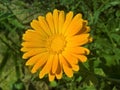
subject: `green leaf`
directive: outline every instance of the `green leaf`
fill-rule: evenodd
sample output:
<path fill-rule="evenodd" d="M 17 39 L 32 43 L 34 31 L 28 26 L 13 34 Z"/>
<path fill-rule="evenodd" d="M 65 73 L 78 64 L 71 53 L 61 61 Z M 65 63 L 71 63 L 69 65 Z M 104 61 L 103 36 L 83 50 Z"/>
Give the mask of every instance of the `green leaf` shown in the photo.
<path fill-rule="evenodd" d="M 99 9 L 95 11 L 94 16 L 94 23 L 96 23 L 97 22 L 99 17 L 102 12 L 109 8 L 113 6 L 119 5 L 120 3 L 120 1 L 112 1 L 114 2 L 109 2 L 102 5 Z"/>
<path fill-rule="evenodd" d="M 4 21 L 5 19 L 10 18 L 14 16 L 12 13 L 8 12 L 3 12 L 1 13 L 0 14 L 0 22 Z"/>
<path fill-rule="evenodd" d="M 8 50 L 2 55 L 4 56 L 0 64 L 0 74 L 1 74 L 4 68 L 10 57 L 9 51 Z"/>
<path fill-rule="evenodd" d="M 52 87 L 56 87 L 58 85 L 56 81 L 52 81 L 51 83 L 50 81 L 50 86 Z"/>
<path fill-rule="evenodd" d="M 12 90 L 25 90 L 25 86 L 23 82 L 21 80 L 17 80 L 13 85 Z"/>
<path fill-rule="evenodd" d="M 112 37 L 118 44 L 120 41 L 120 35 L 119 35 L 116 33 L 111 33 L 110 37 L 111 35 L 111 39 Z"/>

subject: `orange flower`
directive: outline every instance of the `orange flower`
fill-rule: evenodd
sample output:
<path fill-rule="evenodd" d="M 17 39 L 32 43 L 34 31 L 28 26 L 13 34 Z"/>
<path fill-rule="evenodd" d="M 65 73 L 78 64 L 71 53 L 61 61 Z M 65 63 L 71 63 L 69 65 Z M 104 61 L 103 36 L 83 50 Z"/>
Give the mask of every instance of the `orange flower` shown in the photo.
<path fill-rule="evenodd" d="M 81 47 L 84 45 L 92 41 L 92 39 L 89 34 L 90 28 L 91 27 L 87 26 L 87 21 L 82 19 L 82 15 L 80 13 L 74 16 L 73 17 L 73 12 L 71 11 L 65 15 L 64 11 L 60 11 L 56 9 L 53 12 L 53 14 L 50 12 L 47 13 L 45 17 L 41 16 L 38 17 L 38 20 L 33 20 L 31 23 L 31 25 L 32 29 L 28 29 L 23 36 L 23 39 L 21 51 L 23 51 L 24 52 L 23 59 L 28 59 L 28 61 L 26 63 L 27 66 L 33 66 L 32 70 L 30 71 L 33 73 L 37 72 L 38 69 L 40 69 L 39 78 L 43 78 L 48 73 L 49 81 L 53 81 L 55 78 L 56 76 L 56 79 L 61 79 L 62 77 L 63 71 L 68 77 L 72 77 L 74 71 L 78 71 L 79 69 L 78 61 L 83 62 L 85 62 L 87 59 L 88 58 L 84 55 L 88 55 L 90 52 L 87 48 Z"/>

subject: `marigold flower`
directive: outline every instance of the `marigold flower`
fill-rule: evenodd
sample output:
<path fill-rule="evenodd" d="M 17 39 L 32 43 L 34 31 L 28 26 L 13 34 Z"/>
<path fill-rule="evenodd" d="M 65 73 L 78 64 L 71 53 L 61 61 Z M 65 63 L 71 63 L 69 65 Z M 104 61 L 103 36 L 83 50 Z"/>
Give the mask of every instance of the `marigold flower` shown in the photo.
<path fill-rule="evenodd" d="M 45 17 L 41 16 L 38 17 L 38 20 L 33 20 L 31 23 L 31 25 L 32 29 L 28 29 L 23 35 L 23 39 L 21 51 L 23 51 L 24 52 L 23 59 L 28 59 L 26 63 L 27 66 L 33 66 L 31 72 L 34 73 L 40 70 L 39 77 L 39 78 L 43 78 L 48 73 L 49 81 L 53 81 L 56 77 L 56 79 L 61 79 L 62 77 L 63 71 L 68 77 L 72 77 L 74 72 L 74 71 L 78 71 L 79 69 L 78 61 L 83 62 L 85 62 L 87 59 L 86 54 L 87 56 L 90 52 L 88 48 L 82 47 L 84 45 L 92 41 L 92 39 L 89 34 L 90 28 L 87 24 L 88 23 L 87 21 L 82 19 L 82 15 L 80 13 L 74 16 L 72 11 L 69 12 L 65 15 L 64 11 L 60 11 L 56 9 L 52 12 L 54 13 L 48 12 Z"/>

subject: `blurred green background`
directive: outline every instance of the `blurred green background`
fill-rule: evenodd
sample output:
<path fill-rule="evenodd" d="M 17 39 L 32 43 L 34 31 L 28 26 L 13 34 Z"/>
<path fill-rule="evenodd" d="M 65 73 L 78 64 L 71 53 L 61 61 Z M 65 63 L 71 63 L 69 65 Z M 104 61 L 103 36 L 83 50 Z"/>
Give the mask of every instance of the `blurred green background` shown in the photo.
<path fill-rule="evenodd" d="M 0 90 L 120 90 L 120 0 L 0 0 Z M 36 19 L 39 15 L 44 15 L 49 11 L 54 11 L 52 10 L 56 8 L 60 10 L 64 10 L 66 13 L 71 10 L 76 14 L 78 13 L 82 13 L 83 14 L 83 18 L 89 21 L 89 25 L 91 28 L 91 34 L 94 39 L 94 41 L 88 45 L 85 46 L 91 50 L 91 54 L 88 56 L 88 60 L 87 62 L 82 64 L 80 62 L 80 71 L 75 73 L 73 78 L 69 78 L 64 75 L 62 79 L 51 82 L 49 82 L 47 76 L 43 79 L 39 79 L 37 74 L 31 74 L 30 71 L 29 67 L 25 67 L 25 60 L 22 59 L 22 52 L 20 52 L 21 45 L 22 39 L 22 35 L 25 31 L 26 29 L 30 27 L 30 23 L 32 19 Z"/>

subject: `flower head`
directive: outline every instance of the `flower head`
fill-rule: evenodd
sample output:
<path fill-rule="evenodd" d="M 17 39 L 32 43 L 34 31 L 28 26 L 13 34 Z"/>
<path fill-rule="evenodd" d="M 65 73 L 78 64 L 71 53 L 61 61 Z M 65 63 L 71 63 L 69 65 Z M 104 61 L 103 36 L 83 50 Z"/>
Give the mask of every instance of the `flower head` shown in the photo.
<path fill-rule="evenodd" d="M 41 16 L 38 17 L 38 20 L 33 20 L 31 23 L 31 25 L 32 29 L 28 29 L 23 35 L 23 39 L 21 51 L 23 51 L 24 52 L 23 59 L 28 59 L 26 63 L 27 66 L 33 66 L 31 72 L 34 73 L 40 70 L 39 77 L 39 78 L 43 78 L 48 73 L 49 81 L 53 81 L 56 77 L 56 79 L 61 79 L 62 77 L 63 71 L 68 77 L 72 77 L 74 72 L 79 70 L 79 67 L 78 62 L 85 62 L 87 59 L 88 58 L 84 55 L 88 55 L 90 52 L 87 48 L 83 47 L 82 46 L 90 42 L 91 42 L 92 38 L 91 39 L 89 32 L 91 27 L 87 26 L 87 21 L 82 19 L 82 15 L 80 13 L 74 16 L 72 11 L 69 12 L 65 15 L 64 11 L 60 11 L 56 9 L 52 12 L 54 13 L 48 12 L 45 17 Z"/>

